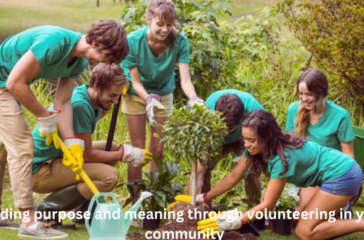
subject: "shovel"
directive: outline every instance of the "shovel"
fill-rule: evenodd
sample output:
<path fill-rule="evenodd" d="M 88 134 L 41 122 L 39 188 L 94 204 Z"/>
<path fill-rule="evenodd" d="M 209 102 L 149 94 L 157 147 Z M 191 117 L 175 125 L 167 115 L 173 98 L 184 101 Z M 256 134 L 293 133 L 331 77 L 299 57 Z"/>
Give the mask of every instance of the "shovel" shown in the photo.
<path fill-rule="evenodd" d="M 124 215 L 119 203 L 114 193 L 100 193 L 83 169 L 81 169 L 77 172 L 84 181 L 94 195 L 89 205 L 88 211 L 91 212 L 95 203 L 96 205 L 92 219 L 86 217 L 85 224 L 90 236 L 90 240 L 126 240 L 126 234 L 131 225 L 133 218 L 136 218 L 137 211 L 142 201 L 146 198 L 152 196 L 152 194 L 148 192 L 142 192 L 141 196 L 137 203 Z M 60 148 L 69 160 L 76 162 L 76 161 L 63 142 L 59 137 Z M 112 199 L 112 203 L 107 203 L 104 201 L 104 197 L 108 197 Z M 92 220 L 92 225 L 89 224 Z"/>

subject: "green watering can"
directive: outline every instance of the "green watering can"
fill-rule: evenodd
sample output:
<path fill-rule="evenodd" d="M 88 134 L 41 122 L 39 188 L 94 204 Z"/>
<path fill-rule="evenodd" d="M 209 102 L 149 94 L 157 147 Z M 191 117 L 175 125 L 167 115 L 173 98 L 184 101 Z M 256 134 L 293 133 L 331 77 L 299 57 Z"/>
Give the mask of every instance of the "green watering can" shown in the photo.
<path fill-rule="evenodd" d="M 90 236 L 90 240 L 126 240 L 126 236 L 127 232 L 130 227 L 133 220 L 132 216 L 136 216 L 139 207 L 142 201 L 147 198 L 153 195 L 148 192 L 142 192 L 140 197 L 138 201 L 134 204 L 127 215 L 124 215 L 118 201 L 114 193 L 99 193 L 94 196 L 91 201 L 88 210 L 90 213 L 95 203 L 96 205 L 95 210 L 92 219 L 92 223 L 90 227 L 90 219 L 85 219 L 85 224 Z M 104 196 L 108 196 L 112 197 L 112 203 L 106 203 L 101 199 L 104 199 Z"/>

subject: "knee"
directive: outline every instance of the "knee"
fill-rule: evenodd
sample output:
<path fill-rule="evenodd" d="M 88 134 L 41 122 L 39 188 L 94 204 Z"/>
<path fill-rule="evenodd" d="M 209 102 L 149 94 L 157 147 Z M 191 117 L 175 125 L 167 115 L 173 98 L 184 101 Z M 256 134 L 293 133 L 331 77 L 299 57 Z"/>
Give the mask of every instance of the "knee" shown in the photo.
<path fill-rule="evenodd" d="M 302 240 L 306 240 L 313 239 L 313 236 L 310 235 L 312 235 L 310 230 L 305 227 L 304 227 L 301 225 L 299 223 L 295 230 L 295 235 L 296 235 L 298 239 Z"/>
<path fill-rule="evenodd" d="M 106 191 L 112 191 L 116 186 L 118 182 L 119 177 L 119 173 L 115 168 L 111 168 L 110 171 L 108 171 L 103 180 L 104 183 L 107 187 Z"/>

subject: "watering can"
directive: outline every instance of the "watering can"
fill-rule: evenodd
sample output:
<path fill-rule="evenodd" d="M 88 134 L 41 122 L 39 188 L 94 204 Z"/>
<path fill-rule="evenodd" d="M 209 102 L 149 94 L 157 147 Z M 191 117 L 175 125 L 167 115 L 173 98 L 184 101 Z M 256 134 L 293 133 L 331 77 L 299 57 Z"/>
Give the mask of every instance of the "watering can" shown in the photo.
<path fill-rule="evenodd" d="M 100 193 L 94 196 L 90 203 L 88 210 L 90 213 L 95 203 L 96 204 L 95 213 L 94 211 L 91 227 L 90 224 L 90 219 L 86 219 L 85 222 L 86 227 L 90 235 L 90 240 L 126 240 L 126 235 L 130 227 L 133 220 L 132 216 L 136 216 L 140 205 L 143 200 L 153 195 L 148 192 L 142 192 L 139 199 L 126 214 L 123 213 L 114 193 Z M 99 198 L 103 196 L 112 196 L 112 203 L 99 202 Z"/>
<path fill-rule="evenodd" d="M 90 219 L 85 220 L 86 227 L 90 235 L 90 240 L 126 240 L 126 236 L 127 232 L 130 227 L 133 220 L 130 216 L 135 216 L 133 215 L 129 215 L 127 216 L 123 214 L 119 203 L 114 193 L 100 193 L 83 169 L 81 169 L 76 173 L 79 174 L 95 196 L 91 200 L 88 210 L 90 213 L 96 203 L 95 214 L 93 214 L 92 224 L 90 227 Z M 129 211 L 130 212 L 136 215 L 139 207 L 142 201 L 146 198 L 152 196 L 152 194 L 148 192 L 142 192 L 140 199 L 137 201 Z M 60 147 L 64 154 L 72 161 L 76 161 L 70 153 L 68 149 L 63 142 L 58 136 Z M 104 200 L 105 195 L 112 198 L 112 203 L 106 203 Z"/>

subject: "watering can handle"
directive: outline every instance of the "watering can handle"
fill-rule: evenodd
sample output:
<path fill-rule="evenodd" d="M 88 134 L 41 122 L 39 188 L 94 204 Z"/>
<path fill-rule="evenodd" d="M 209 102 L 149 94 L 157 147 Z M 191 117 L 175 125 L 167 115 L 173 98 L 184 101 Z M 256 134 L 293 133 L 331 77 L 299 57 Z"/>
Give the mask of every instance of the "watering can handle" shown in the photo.
<path fill-rule="evenodd" d="M 77 171 L 77 174 L 79 174 L 86 184 L 90 189 L 94 195 L 98 194 L 99 192 L 95 185 L 93 183 L 88 176 L 84 171 L 83 169 L 79 169 L 81 170 Z M 67 157 L 68 158 L 74 161 L 76 161 L 72 155 L 69 151 L 68 149 L 60 138 L 59 136 L 58 136 L 60 144 L 60 147 L 62 151 Z"/>
<path fill-rule="evenodd" d="M 89 208 L 88 210 L 90 213 L 93 206 L 94 205 L 96 200 L 98 199 L 97 197 L 93 197 L 90 202 L 89 204 Z M 90 233 L 91 228 L 89 222 L 91 217 L 90 215 L 90 218 L 86 218 L 85 221 L 85 225 L 89 233 Z"/>

